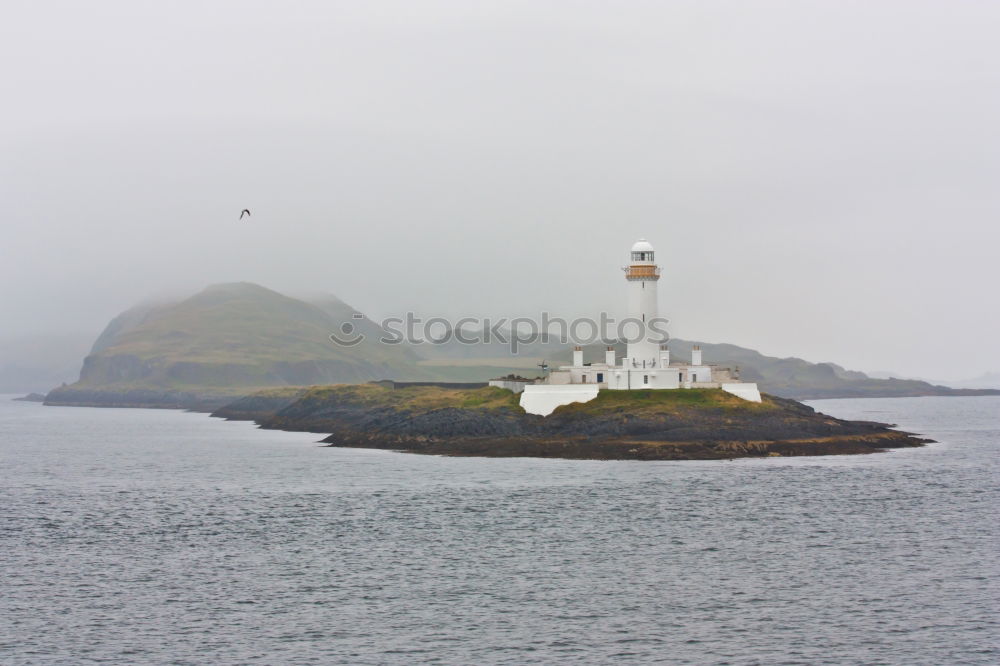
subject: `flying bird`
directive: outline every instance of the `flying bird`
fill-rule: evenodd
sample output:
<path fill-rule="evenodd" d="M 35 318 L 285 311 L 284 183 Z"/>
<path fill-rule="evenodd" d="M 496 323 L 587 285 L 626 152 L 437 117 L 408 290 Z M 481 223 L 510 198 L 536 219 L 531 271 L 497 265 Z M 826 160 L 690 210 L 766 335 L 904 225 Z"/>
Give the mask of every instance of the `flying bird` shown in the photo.
<path fill-rule="evenodd" d="M 243 209 L 242 211 L 239 219 L 242 220 L 244 216 L 244 215 L 249 216 L 251 215 L 249 209 Z"/>

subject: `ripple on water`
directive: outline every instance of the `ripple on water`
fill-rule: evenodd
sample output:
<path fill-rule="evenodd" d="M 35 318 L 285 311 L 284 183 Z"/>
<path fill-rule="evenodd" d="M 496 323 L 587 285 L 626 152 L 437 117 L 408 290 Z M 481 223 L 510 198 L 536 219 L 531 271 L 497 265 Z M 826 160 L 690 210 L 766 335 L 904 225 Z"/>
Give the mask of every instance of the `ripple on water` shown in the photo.
<path fill-rule="evenodd" d="M 317 447 L 315 435 L 270 432 L 180 412 L 54 408 L 0 401 L 0 563 L 0 659 L 5 663 L 64 661 L 216 663 L 524 663 L 637 661 L 760 663 L 997 663 L 997 456 L 999 400 L 988 398 L 828 401 L 814 405 L 840 416 L 863 418 L 866 410 L 942 441 L 933 447 L 868 456 L 674 463 L 442 458 Z"/>

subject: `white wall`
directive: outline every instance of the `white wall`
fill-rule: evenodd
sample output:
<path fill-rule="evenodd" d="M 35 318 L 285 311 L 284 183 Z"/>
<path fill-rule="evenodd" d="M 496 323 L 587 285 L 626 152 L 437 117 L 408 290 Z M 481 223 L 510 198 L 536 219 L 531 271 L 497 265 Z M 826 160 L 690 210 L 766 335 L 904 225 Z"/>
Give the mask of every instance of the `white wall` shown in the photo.
<path fill-rule="evenodd" d="M 521 394 L 520 405 L 527 413 L 545 416 L 550 415 L 558 406 L 579 402 L 587 402 L 597 397 L 599 390 L 598 384 L 548 385 L 539 384 L 526 386 Z"/>
<path fill-rule="evenodd" d="M 722 389 L 745 400 L 753 402 L 763 402 L 756 383 L 725 383 L 720 385 Z"/>
<path fill-rule="evenodd" d="M 628 294 L 628 317 L 648 323 L 658 315 L 657 280 L 628 280 L 627 284 Z M 628 343 L 626 356 L 638 360 L 641 366 L 643 359 L 648 363 L 659 364 L 659 343 L 646 341 L 650 332 L 647 328 L 642 341 Z M 624 329 L 627 335 L 632 336 L 636 334 L 635 325 L 630 325 Z"/>
<path fill-rule="evenodd" d="M 614 390 L 663 389 L 676 389 L 680 385 L 678 373 L 679 369 L 675 368 L 661 369 L 644 369 L 630 369 L 632 370 L 613 369 L 607 377 L 608 382 L 607 387 Z M 648 383 L 643 380 L 648 379 Z"/>
<path fill-rule="evenodd" d="M 712 371 L 710 366 L 696 366 L 692 365 L 684 367 L 685 380 L 695 383 L 700 382 L 712 382 Z"/>
<path fill-rule="evenodd" d="M 547 380 L 549 385 L 567 385 L 571 383 L 572 379 L 571 372 L 567 370 L 560 370 L 556 371 L 551 371 L 548 376 Z"/>
<path fill-rule="evenodd" d="M 528 382 L 500 379 L 489 380 L 489 386 L 503 388 L 511 391 L 515 393 L 520 393 L 526 385 L 532 384 L 534 382 Z"/>
<path fill-rule="evenodd" d="M 594 383 L 598 383 L 598 373 L 604 377 L 600 382 L 606 384 L 608 381 L 609 373 L 613 369 L 604 364 L 595 364 L 588 366 L 574 367 L 570 367 L 568 371 L 570 375 L 572 384 Z M 583 380 L 586 376 L 586 381 Z"/>

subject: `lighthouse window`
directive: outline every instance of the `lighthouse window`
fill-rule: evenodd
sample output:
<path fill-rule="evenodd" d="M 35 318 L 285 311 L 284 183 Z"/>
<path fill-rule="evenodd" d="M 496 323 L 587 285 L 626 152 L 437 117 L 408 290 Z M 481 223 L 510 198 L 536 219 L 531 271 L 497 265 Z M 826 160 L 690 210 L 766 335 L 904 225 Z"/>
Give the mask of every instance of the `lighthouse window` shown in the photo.
<path fill-rule="evenodd" d="M 631 253 L 633 261 L 653 261 L 654 253 L 645 251 L 637 251 Z"/>

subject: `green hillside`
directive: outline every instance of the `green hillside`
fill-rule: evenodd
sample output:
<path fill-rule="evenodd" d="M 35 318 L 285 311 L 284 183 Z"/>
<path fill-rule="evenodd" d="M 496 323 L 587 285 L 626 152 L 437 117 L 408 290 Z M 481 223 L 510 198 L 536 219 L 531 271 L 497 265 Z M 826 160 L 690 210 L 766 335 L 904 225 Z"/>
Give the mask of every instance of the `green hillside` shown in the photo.
<path fill-rule="evenodd" d="M 413 355 L 405 348 L 385 345 L 369 340 L 353 348 L 336 345 L 328 338 L 347 321 L 370 329 L 378 327 L 366 320 L 354 320 L 333 314 L 329 308 L 313 305 L 249 283 L 214 285 L 187 299 L 172 304 L 137 307 L 117 317 L 99 337 L 81 372 L 80 383 L 90 385 L 125 384 L 137 383 L 168 387 L 199 386 L 256 386 L 361 381 L 399 376 L 410 372 L 414 365 Z M 345 304 L 343 313 L 354 313 Z"/>
<path fill-rule="evenodd" d="M 516 371 L 513 367 L 476 364 L 422 367 L 421 358 L 410 346 L 381 344 L 382 330 L 368 318 L 356 318 L 357 309 L 330 295 L 308 303 L 250 283 L 214 285 L 179 302 L 139 305 L 112 319 L 85 359 L 78 383 L 51 391 L 49 399 L 52 404 L 68 404 L 195 407 L 267 387 L 367 382 L 382 379 L 437 381 L 479 381 Z M 335 333 L 347 338 L 362 334 L 365 340 L 353 346 L 337 345 L 329 337 Z"/>

